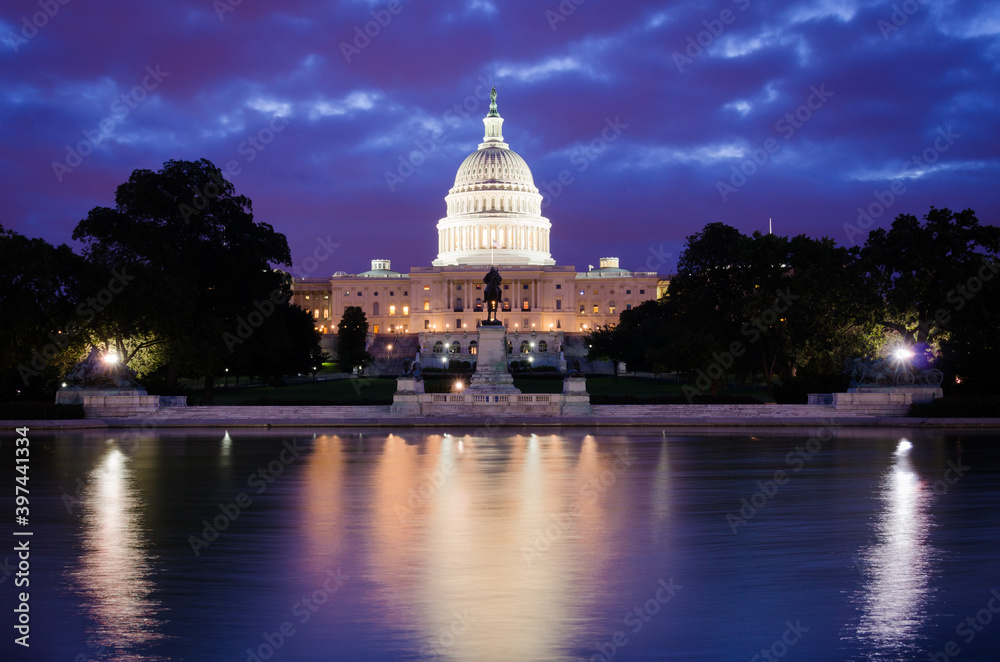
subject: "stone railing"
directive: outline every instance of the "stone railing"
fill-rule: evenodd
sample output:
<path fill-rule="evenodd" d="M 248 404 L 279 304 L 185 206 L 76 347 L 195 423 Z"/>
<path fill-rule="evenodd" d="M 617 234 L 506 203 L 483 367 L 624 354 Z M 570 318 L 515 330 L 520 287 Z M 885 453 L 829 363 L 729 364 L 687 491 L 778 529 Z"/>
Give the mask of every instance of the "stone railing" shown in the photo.
<path fill-rule="evenodd" d="M 526 415 L 530 416 L 591 415 L 592 410 L 583 378 L 570 378 L 564 381 L 564 392 L 557 394 L 530 394 L 503 392 L 425 393 L 422 382 L 409 377 L 402 377 L 397 380 L 398 387 L 393 399 L 391 413 L 411 415 L 450 415 L 454 416 L 491 414 L 511 416 Z"/>

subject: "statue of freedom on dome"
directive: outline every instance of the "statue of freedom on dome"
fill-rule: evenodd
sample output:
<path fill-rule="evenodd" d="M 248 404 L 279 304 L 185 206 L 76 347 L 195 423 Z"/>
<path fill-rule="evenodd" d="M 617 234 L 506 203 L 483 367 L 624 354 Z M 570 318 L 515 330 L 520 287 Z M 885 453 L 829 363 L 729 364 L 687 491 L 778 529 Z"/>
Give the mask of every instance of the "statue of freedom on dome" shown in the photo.
<path fill-rule="evenodd" d="M 495 86 L 493 86 L 491 90 L 490 97 L 490 107 L 487 117 L 499 117 L 496 100 L 497 94 Z"/>
<path fill-rule="evenodd" d="M 483 325 L 497 325 L 501 324 L 497 319 L 497 313 L 502 296 L 502 291 L 501 286 L 502 278 L 495 267 L 491 267 L 490 271 L 486 275 L 483 280 L 486 285 L 484 295 L 487 305 L 488 316 Z"/>

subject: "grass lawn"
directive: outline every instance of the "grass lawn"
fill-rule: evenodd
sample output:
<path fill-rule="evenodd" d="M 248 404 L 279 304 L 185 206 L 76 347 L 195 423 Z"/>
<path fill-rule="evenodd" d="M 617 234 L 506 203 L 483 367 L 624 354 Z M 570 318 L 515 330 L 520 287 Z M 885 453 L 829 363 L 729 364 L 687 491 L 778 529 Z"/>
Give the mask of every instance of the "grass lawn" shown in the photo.
<path fill-rule="evenodd" d="M 586 384 L 588 392 L 592 395 L 614 395 L 651 396 L 672 396 L 681 395 L 681 386 L 672 381 L 620 376 L 616 379 L 612 376 L 604 375 L 588 376 Z"/>
<path fill-rule="evenodd" d="M 353 405 L 391 404 L 392 396 L 396 389 L 396 379 L 367 378 L 315 381 L 278 387 L 263 386 L 248 388 L 234 388 L 226 389 L 217 387 L 214 392 L 214 404 L 219 405 Z M 189 393 L 189 404 L 202 399 L 202 391 Z"/>

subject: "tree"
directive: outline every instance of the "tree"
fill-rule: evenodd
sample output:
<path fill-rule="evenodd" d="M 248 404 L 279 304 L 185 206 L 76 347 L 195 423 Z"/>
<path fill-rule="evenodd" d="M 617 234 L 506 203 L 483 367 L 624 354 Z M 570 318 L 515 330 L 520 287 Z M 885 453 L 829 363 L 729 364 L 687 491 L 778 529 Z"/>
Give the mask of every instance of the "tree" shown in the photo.
<path fill-rule="evenodd" d="M 701 232 L 688 237 L 686 246 L 678 261 L 678 274 L 669 282 L 668 295 L 672 323 L 670 343 L 674 369 L 693 379 L 700 389 L 716 393 L 721 385 L 726 384 L 738 358 L 731 350 L 733 343 L 741 343 L 741 327 L 746 317 L 747 299 L 754 294 L 753 278 L 747 273 L 748 239 L 736 229 L 722 223 L 710 223 Z"/>
<path fill-rule="evenodd" d="M 714 391 L 732 375 L 752 378 L 761 375 L 770 395 L 776 378 L 785 381 L 794 378 L 801 367 L 836 375 L 841 372 L 843 359 L 870 341 L 872 325 L 864 322 L 870 310 L 859 293 L 861 283 L 854 252 L 836 246 L 830 238 L 814 239 L 801 235 L 791 238 L 757 232 L 749 237 L 724 224 L 714 223 L 690 238 L 679 261 L 678 274 L 671 282 L 668 294 L 669 305 L 660 310 L 660 336 L 668 350 L 652 350 L 668 356 L 670 365 L 695 379 L 697 387 Z"/>
<path fill-rule="evenodd" d="M 361 306 L 348 306 L 345 311 L 338 327 L 338 363 L 342 372 L 352 372 L 355 367 L 363 368 L 371 362 L 372 357 L 366 350 L 369 325 Z"/>
<path fill-rule="evenodd" d="M 868 290 L 874 294 L 882 308 L 877 320 L 884 329 L 897 333 L 906 344 L 937 345 L 948 330 L 949 313 L 958 306 L 951 299 L 964 297 L 959 288 L 977 276 L 983 265 L 995 261 L 1000 253 L 1000 228 L 981 225 L 973 210 L 969 209 L 959 212 L 931 207 L 922 224 L 914 215 L 899 214 L 889 230 L 881 228 L 871 231 L 860 254 Z"/>
<path fill-rule="evenodd" d="M 673 308 L 665 298 L 657 301 L 646 301 L 631 309 L 623 310 L 619 316 L 619 321 L 615 328 L 616 341 L 620 345 L 622 353 L 621 359 L 632 369 L 655 372 L 666 372 L 675 362 L 670 349 L 670 325 Z"/>
<path fill-rule="evenodd" d="M 18 397 L 50 397 L 67 365 L 81 348 L 81 332 L 94 312 L 86 302 L 76 305 L 82 260 L 64 243 L 56 247 L 41 239 L 27 237 L 0 226 L 0 311 L 0 373 L 0 400 L 9 400 Z"/>
<path fill-rule="evenodd" d="M 618 377 L 618 364 L 624 360 L 626 353 L 626 345 L 619 336 L 616 328 L 608 324 L 594 329 L 586 334 L 585 341 L 588 345 L 588 360 L 610 360 L 612 364 L 614 377 Z"/>
<path fill-rule="evenodd" d="M 961 391 L 978 394 L 1000 394 L 1000 297 L 1000 262 L 994 262 L 988 267 L 984 266 L 981 276 L 964 283 L 954 291 L 950 300 L 952 304 L 942 322 L 948 330 L 947 336 L 941 343 L 942 358 L 937 366 L 946 373 L 946 384 L 957 386 Z"/>
<path fill-rule="evenodd" d="M 169 359 L 171 377 L 182 374 L 205 377 L 205 401 L 210 403 L 214 382 L 234 355 L 243 351 L 247 340 L 291 297 L 288 279 L 272 265 L 290 265 L 290 255 L 285 237 L 266 223 L 254 221 L 251 200 L 235 193 L 235 188 L 210 161 L 167 161 L 160 171 L 137 170 L 116 191 L 114 208 L 96 207 L 75 228 L 73 238 L 84 242 L 84 254 L 92 264 L 137 274 L 123 297 L 120 314 L 108 319 L 100 331 L 116 344 L 145 337 L 162 346 Z"/>

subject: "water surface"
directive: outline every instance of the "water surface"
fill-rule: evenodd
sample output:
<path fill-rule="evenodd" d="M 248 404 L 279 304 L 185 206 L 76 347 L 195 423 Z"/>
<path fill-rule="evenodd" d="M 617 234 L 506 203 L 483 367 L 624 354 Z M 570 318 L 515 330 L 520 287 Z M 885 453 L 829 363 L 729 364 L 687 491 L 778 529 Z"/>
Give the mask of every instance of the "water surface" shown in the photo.
<path fill-rule="evenodd" d="M 763 652 L 781 660 L 997 660 L 1000 644 L 1000 575 L 1000 451 L 991 434 L 833 430 L 694 432 L 663 430 L 532 430 L 443 428 L 439 430 L 127 432 L 32 435 L 32 644 L 30 660 L 612 660 L 752 660 Z M 11 486 L 14 473 L 6 462 L 2 479 Z"/>

